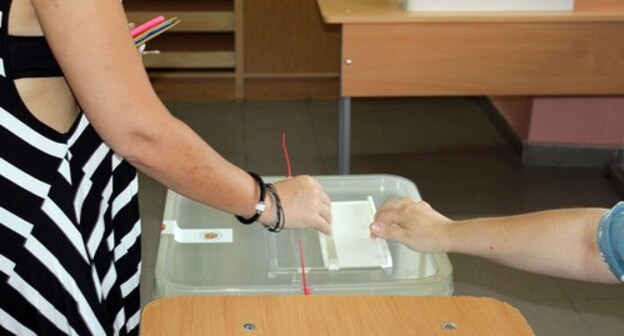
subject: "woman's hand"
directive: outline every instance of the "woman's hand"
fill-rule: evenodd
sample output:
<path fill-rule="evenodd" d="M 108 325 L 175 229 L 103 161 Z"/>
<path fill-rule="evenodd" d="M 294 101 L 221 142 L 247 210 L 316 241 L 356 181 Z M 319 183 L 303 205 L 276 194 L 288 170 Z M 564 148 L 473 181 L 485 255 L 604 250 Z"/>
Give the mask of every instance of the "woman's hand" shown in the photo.
<path fill-rule="evenodd" d="M 448 249 L 447 230 L 452 221 L 435 210 L 427 202 L 403 198 L 405 199 L 387 201 L 378 209 L 374 221 L 370 227 L 372 237 L 378 237 L 397 241 L 409 247 L 410 249 L 421 252 L 444 251 Z"/>
<path fill-rule="evenodd" d="M 326 234 L 331 234 L 331 202 L 329 197 L 325 192 L 319 182 L 311 177 L 306 175 L 302 175 L 280 181 L 274 184 L 280 197 L 285 215 L 285 228 L 289 229 L 302 228 L 314 228 Z M 270 211 L 275 211 L 274 206 Z M 275 214 L 270 214 L 273 219 Z M 271 226 L 275 223 L 267 223 Z"/>

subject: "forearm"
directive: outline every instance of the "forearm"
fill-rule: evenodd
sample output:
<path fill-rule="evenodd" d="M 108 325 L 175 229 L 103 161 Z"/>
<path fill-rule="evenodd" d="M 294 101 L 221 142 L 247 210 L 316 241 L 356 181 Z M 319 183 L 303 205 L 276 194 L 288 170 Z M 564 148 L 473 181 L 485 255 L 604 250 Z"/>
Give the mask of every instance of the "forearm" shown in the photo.
<path fill-rule="evenodd" d="M 125 125 L 126 129 L 122 136 L 122 140 L 116 138 L 116 150 L 137 168 L 153 177 L 170 188 L 188 197 L 230 213 L 249 218 L 256 212 L 255 206 L 260 198 L 259 183 L 247 173 L 223 158 L 182 122 L 163 112 L 157 117 L 143 120 L 144 123 Z M 265 208 L 257 221 L 269 227 L 296 228 L 314 228 L 326 234 L 331 234 L 331 201 L 318 181 L 308 176 L 300 175 L 289 179 L 275 182 L 275 193 L 266 193 L 264 198 Z M 278 196 L 280 200 L 281 212 L 276 205 Z M 278 211 L 281 219 L 277 221 Z"/>
<path fill-rule="evenodd" d="M 259 198 L 259 186 L 251 176 L 225 159 L 207 144 L 194 132 L 187 125 L 172 117 L 158 117 L 162 120 L 145 120 L 146 124 L 131 131 L 126 131 L 129 141 L 122 145 L 124 157 L 138 169 L 176 191 L 198 201 L 228 212 L 246 217 L 251 217 L 255 211 L 254 207 Z M 272 205 L 270 197 L 265 197 L 268 205 Z M 271 209 L 267 209 L 268 216 Z"/>
<path fill-rule="evenodd" d="M 606 209 L 570 209 L 546 211 L 517 216 L 459 221 L 449 225 L 446 250 L 453 252 L 483 257 L 508 266 L 533 272 L 562 277 L 601 282 L 616 282 L 615 278 L 602 262 L 597 245 L 597 226 Z"/>

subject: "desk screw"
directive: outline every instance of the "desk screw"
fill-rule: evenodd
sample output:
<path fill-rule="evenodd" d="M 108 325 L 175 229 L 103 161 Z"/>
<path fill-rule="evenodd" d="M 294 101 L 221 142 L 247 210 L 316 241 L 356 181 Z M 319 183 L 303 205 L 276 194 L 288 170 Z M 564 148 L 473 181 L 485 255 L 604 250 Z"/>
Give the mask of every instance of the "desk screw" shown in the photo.
<path fill-rule="evenodd" d="M 347 59 L 346 58 L 345 63 L 347 66 L 352 65 L 353 61 L 351 59 Z"/>
<path fill-rule="evenodd" d="M 444 330 L 452 331 L 457 329 L 456 324 L 453 322 L 446 322 L 441 325 L 441 328 Z"/>
<path fill-rule="evenodd" d="M 255 324 L 251 323 L 245 323 L 243 326 L 243 327 L 245 330 L 250 331 L 256 330 L 256 328 Z"/>

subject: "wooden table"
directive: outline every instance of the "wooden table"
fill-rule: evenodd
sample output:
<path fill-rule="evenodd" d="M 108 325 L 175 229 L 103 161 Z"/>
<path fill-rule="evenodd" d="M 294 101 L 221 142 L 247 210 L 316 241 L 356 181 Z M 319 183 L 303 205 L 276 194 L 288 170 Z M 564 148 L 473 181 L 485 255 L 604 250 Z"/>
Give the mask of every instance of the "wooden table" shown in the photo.
<path fill-rule="evenodd" d="M 325 23 L 342 24 L 341 94 L 339 149 L 339 172 L 345 174 L 349 172 L 351 97 L 490 95 L 611 95 L 624 93 L 624 0 L 576 0 L 574 12 L 506 12 L 438 13 L 410 12 L 403 10 L 399 0 L 317 0 Z"/>
<path fill-rule="evenodd" d="M 150 303 L 144 308 L 140 334 L 149 336 L 170 335 L 335 335 L 530 335 L 534 333 L 518 310 L 510 305 L 491 298 L 457 297 L 371 296 L 192 296 L 164 298 Z"/>

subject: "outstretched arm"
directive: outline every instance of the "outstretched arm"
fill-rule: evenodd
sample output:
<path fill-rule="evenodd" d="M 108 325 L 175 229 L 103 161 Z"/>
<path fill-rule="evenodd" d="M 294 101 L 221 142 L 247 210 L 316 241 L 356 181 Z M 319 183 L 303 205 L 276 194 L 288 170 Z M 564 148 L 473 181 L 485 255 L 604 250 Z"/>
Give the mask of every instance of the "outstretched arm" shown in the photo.
<path fill-rule="evenodd" d="M 504 265 L 532 272 L 561 277 L 596 282 L 615 283 L 619 281 L 603 262 L 598 247 L 597 230 L 600 219 L 608 209 L 571 209 L 546 211 L 514 216 L 453 221 L 438 212 L 425 202 L 406 199 L 386 202 L 378 211 L 374 222 L 371 226 L 371 233 L 376 236 L 399 241 L 414 250 L 425 252 L 438 251 L 471 255 L 486 258 Z"/>
<path fill-rule="evenodd" d="M 231 213 L 249 217 L 255 212 L 254 208 L 259 196 L 258 186 L 248 174 L 224 159 L 186 125 L 172 116 L 158 98 L 152 87 L 130 35 L 123 7 L 119 0 L 32 0 L 38 20 L 55 56 L 61 67 L 75 97 L 97 132 L 112 149 L 140 170 L 169 187 L 189 197 Z M 313 227 L 329 233 L 331 219 L 329 199 L 317 182 L 309 177 L 300 177 L 276 184 L 285 208 L 287 227 Z M 271 196 L 266 198 L 268 208 L 260 219 L 263 223 L 273 225 L 275 217 Z"/>

